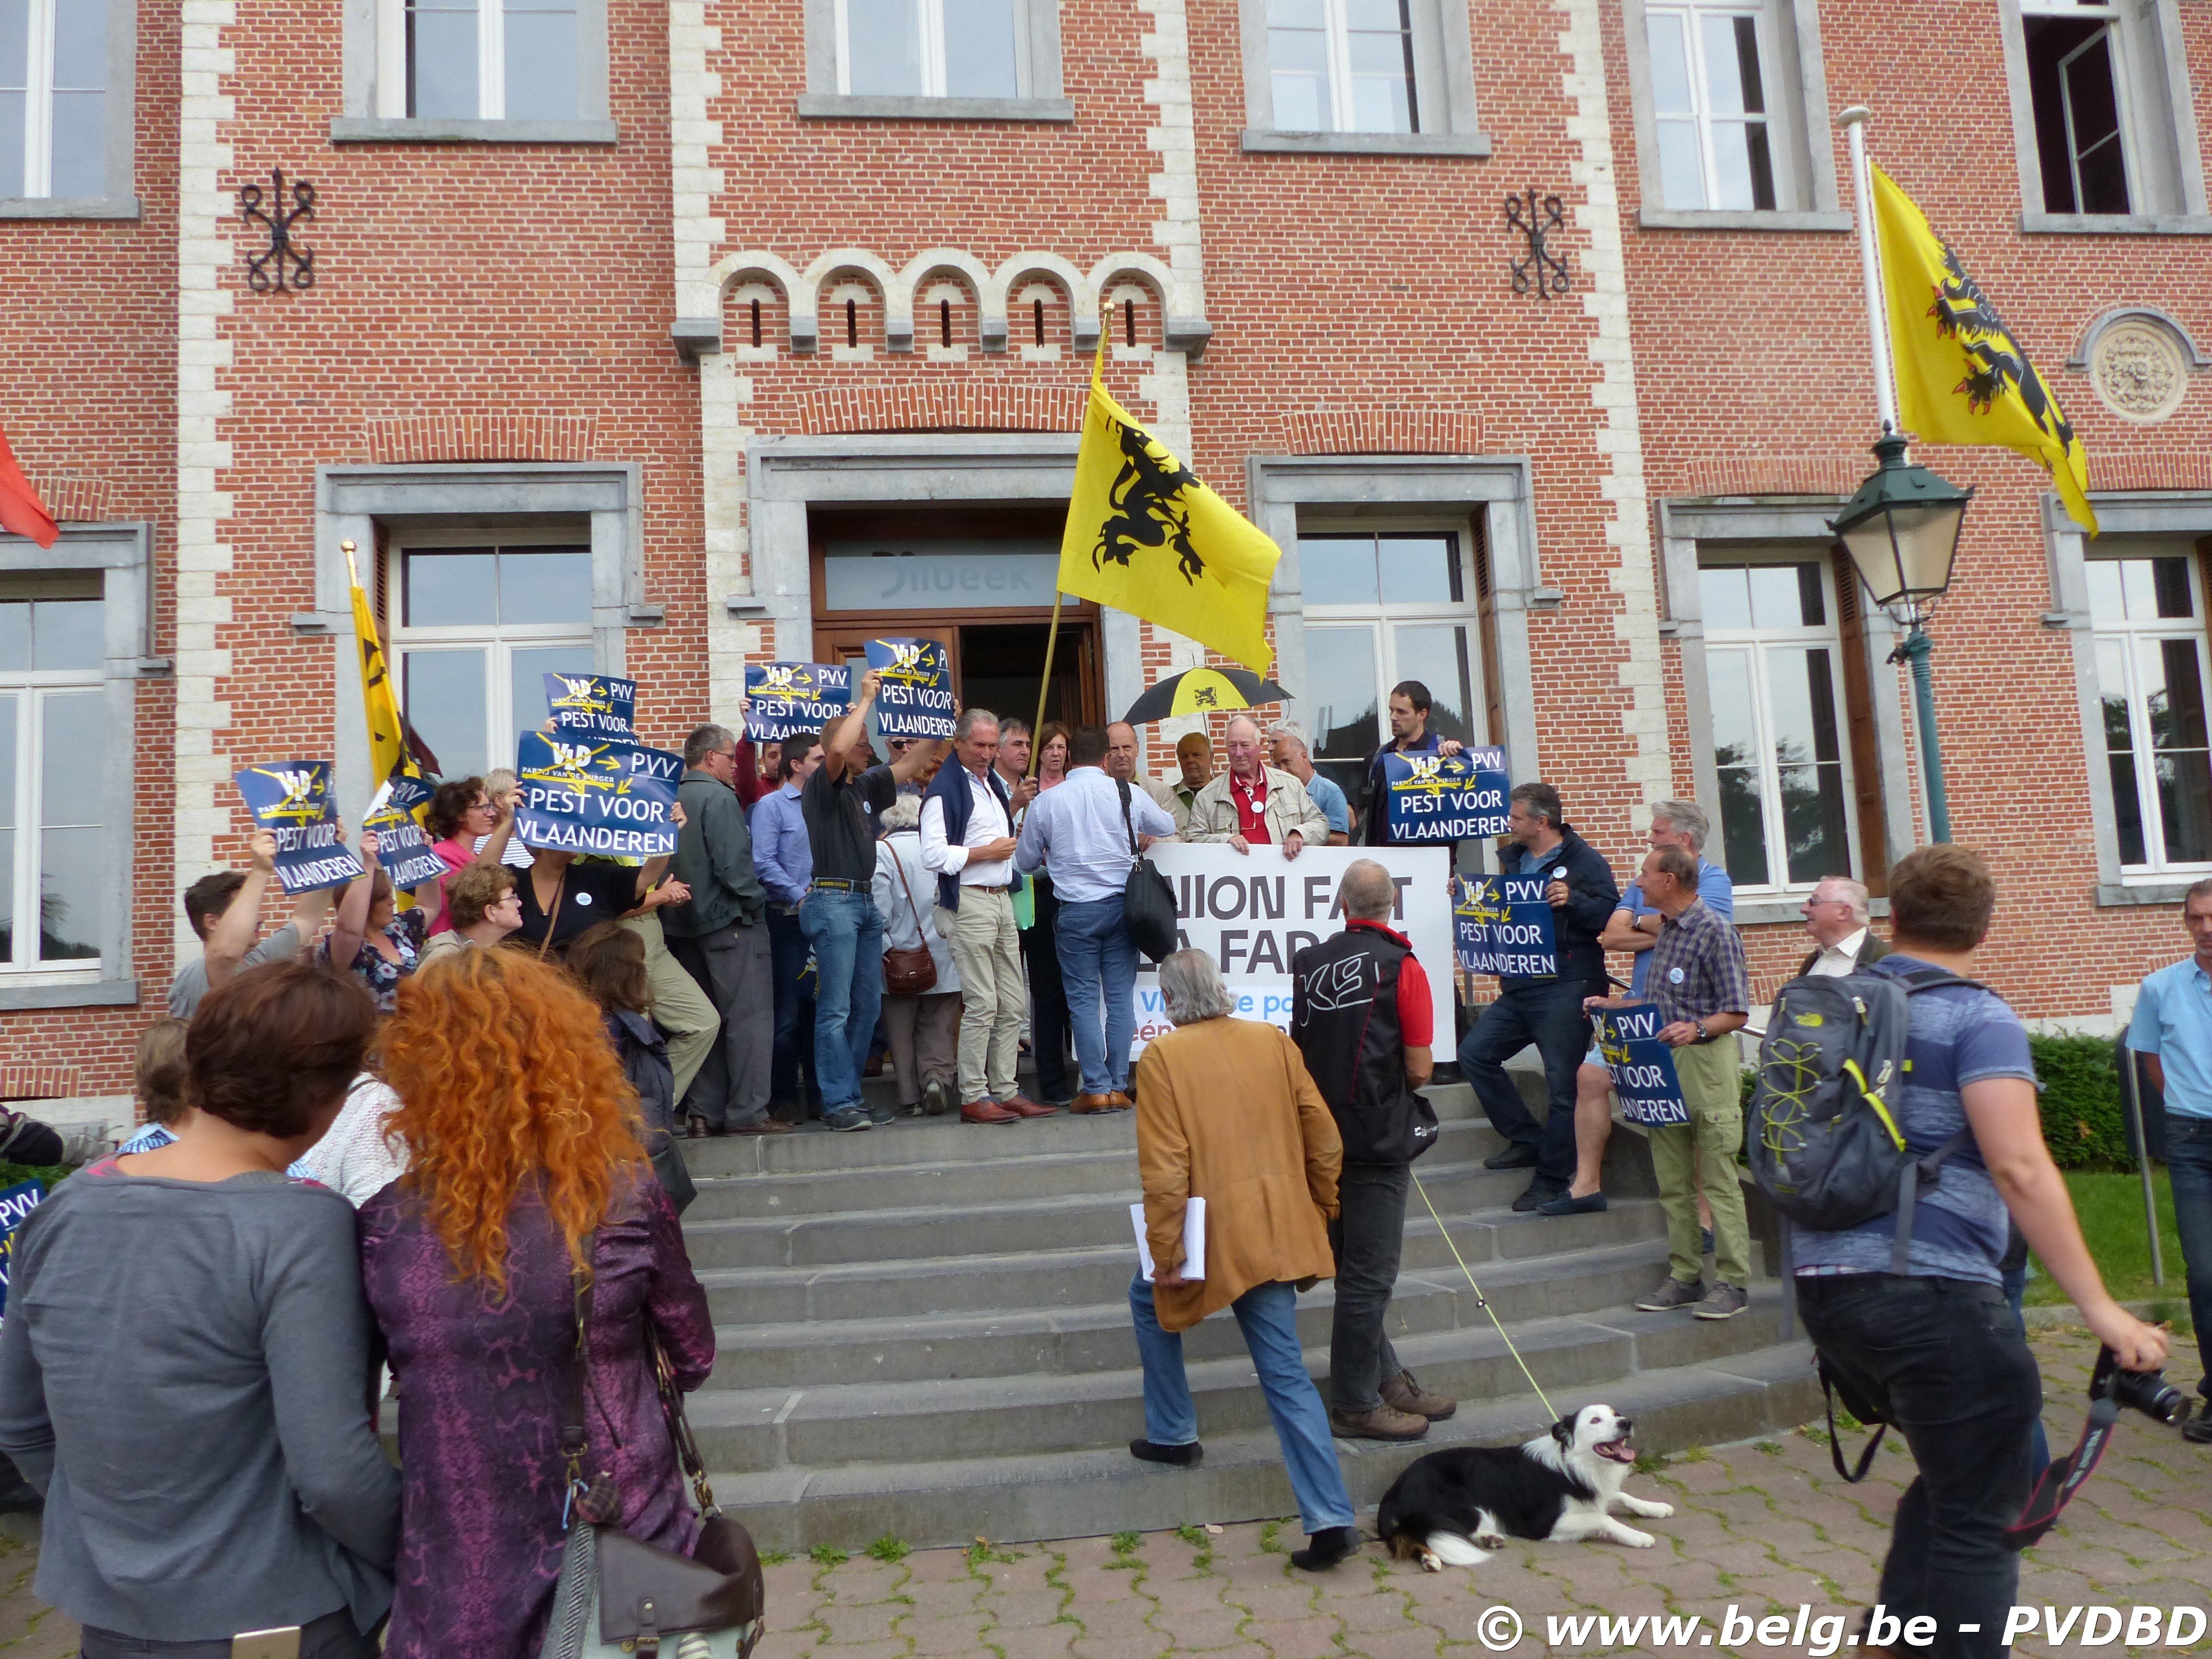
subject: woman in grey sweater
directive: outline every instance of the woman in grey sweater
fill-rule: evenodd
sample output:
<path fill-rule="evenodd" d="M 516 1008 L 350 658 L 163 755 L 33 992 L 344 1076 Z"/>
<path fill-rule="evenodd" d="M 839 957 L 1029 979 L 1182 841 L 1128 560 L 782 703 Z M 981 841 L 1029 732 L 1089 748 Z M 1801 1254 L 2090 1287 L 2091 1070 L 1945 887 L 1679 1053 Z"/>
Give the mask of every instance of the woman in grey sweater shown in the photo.
<path fill-rule="evenodd" d="M 36 1593 L 83 1626 L 83 1659 L 133 1654 L 225 1659 L 238 1632 L 299 1627 L 301 1659 L 371 1659 L 387 1607 L 398 1523 L 398 1479 L 378 1445 L 373 1417 L 370 1319 L 362 1289 L 352 1209 L 338 1194 L 283 1173 L 327 1130 L 359 1066 L 374 1021 L 374 1005 L 358 984 L 305 963 L 251 968 L 203 1001 L 186 1040 L 192 1113 L 170 1146 L 96 1163 L 61 1185 L 20 1228 L 0 1348 L 0 1447 L 47 1497 Z"/>

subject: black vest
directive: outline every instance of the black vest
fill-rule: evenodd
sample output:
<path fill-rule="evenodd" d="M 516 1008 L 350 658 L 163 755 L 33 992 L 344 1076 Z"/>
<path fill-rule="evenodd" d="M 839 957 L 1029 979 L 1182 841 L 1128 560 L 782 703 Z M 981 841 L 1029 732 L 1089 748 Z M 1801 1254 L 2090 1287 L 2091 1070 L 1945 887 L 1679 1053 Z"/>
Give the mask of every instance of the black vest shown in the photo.
<path fill-rule="evenodd" d="M 1291 963 L 1294 983 L 1293 1034 L 1312 1078 L 1339 1125 L 1346 1164 L 1408 1164 L 1436 1142 L 1438 1125 L 1433 1109 L 1406 1080 L 1397 997 L 1401 968 L 1411 952 L 1404 944 L 1371 927 L 1346 927 L 1341 933 L 1298 951 Z"/>

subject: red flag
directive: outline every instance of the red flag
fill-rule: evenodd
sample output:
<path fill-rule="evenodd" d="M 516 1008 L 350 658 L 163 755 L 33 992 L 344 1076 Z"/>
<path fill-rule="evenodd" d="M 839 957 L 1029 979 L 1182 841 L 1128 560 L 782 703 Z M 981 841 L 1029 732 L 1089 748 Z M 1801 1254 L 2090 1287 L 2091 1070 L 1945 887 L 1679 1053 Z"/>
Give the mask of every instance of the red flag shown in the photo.
<path fill-rule="evenodd" d="M 51 547 L 58 538 L 58 526 L 16 463 L 3 429 L 0 431 L 0 530 L 26 537 L 43 549 Z"/>

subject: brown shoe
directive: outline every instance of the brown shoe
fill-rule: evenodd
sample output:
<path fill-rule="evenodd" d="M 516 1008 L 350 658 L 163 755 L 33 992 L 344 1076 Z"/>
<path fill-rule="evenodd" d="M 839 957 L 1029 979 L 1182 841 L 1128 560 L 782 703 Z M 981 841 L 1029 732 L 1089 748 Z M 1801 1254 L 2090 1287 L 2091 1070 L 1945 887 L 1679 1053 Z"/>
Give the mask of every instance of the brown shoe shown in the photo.
<path fill-rule="evenodd" d="M 1021 1115 L 1006 1109 L 989 1097 L 963 1104 L 959 1115 L 963 1122 L 974 1124 L 1008 1124 L 1021 1121 Z"/>
<path fill-rule="evenodd" d="M 1002 1109 L 1024 1118 L 1032 1118 L 1057 1115 L 1058 1109 L 1035 1101 L 1017 1091 L 1008 1096 L 998 1097 L 998 1103 Z"/>
<path fill-rule="evenodd" d="M 1124 1091 L 1117 1090 L 1111 1092 L 1108 1097 L 1114 1110 L 1133 1109 L 1134 1102 L 1133 1097 Z"/>
<path fill-rule="evenodd" d="M 1333 1433 L 1340 1437 L 1402 1443 L 1420 1438 L 1429 1432 L 1430 1422 L 1425 1417 L 1401 1412 L 1386 1404 L 1363 1413 L 1347 1413 L 1332 1408 L 1328 1415 Z"/>
<path fill-rule="evenodd" d="M 1395 1411 L 1434 1421 L 1449 1419 L 1456 1411 L 1456 1401 L 1423 1391 L 1408 1370 L 1401 1371 L 1398 1375 L 1383 1382 L 1380 1392 L 1383 1403 Z"/>
<path fill-rule="evenodd" d="M 1079 1093 L 1073 1101 L 1071 1109 L 1074 1114 L 1084 1115 L 1111 1112 L 1121 1109 L 1115 1104 L 1112 1095 L 1091 1093 Z"/>
<path fill-rule="evenodd" d="M 723 1133 L 732 1135 L 779 1135 L 797 1133 L 797 1126 L 772 1117 L 765 1116 L 752 1122 L 731 1127 Z"/>

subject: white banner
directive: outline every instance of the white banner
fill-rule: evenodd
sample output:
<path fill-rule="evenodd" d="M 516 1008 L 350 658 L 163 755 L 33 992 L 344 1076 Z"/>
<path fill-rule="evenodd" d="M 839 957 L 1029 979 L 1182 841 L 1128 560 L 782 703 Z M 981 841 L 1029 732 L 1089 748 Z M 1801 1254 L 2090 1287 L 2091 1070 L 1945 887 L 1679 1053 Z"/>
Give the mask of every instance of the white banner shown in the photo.
<path fill-rule="evenodd" d="M 1399 888 L 1399 906 L 1391 925 L 1407 936 L 1430 980 L 1438 1043 L 1449 1049 L 1454 1040 L 1453 907 L 1449 887 L 1449 852 L 1443 847 L 1309 848 L 1292 861 L 1274 847 L 1261 846 L 1241 854 L 1224 843 L 1188 844 L 1169 841 L 1153 845 L 1148 854 L 1176 890 L 1181 945 L 1212 953 L 1237 1001 L 1237 1016 L 1289 1029 L 1293 1008 L 1290 961 L 1297 951 L 1341 930 L 1342 920 L 1333 907 L 1343 872 L 1356 859 L 1372 858 L 1391 873 Z M 1153 965 L 1139 958 L 1133 1058 L 1152 1038 L 1170 1030 Z"/>

